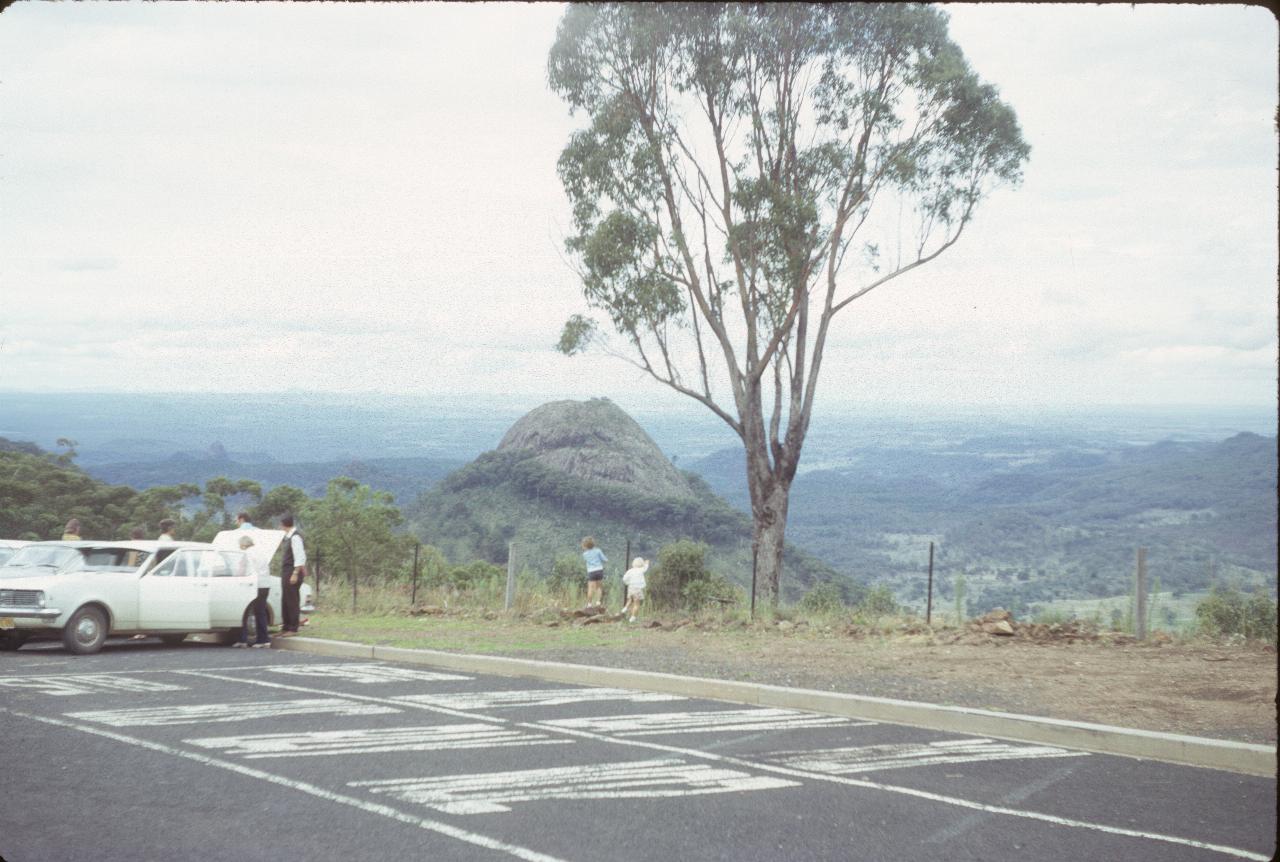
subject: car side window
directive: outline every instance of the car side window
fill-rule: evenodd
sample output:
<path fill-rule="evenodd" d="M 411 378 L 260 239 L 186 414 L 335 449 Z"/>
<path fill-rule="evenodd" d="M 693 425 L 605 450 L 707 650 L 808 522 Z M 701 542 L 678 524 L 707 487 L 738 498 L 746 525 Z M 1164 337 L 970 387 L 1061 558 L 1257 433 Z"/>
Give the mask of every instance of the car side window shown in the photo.
<path fill-rule="evenodd" d="M 170 577 L 174 575 L 174 571 L 179 558 L 176 556 L 170 556 L 169 558 L 154 568 L 149 575 L 151 577 Z"/>
<path fill-rule="evenodd" d="M 196 575 L 200 577 L 231 577 L 234 573 L 226 558 L 224 554 L 217 551 L 202 551 L 199 555 L 199 562 Z"/>

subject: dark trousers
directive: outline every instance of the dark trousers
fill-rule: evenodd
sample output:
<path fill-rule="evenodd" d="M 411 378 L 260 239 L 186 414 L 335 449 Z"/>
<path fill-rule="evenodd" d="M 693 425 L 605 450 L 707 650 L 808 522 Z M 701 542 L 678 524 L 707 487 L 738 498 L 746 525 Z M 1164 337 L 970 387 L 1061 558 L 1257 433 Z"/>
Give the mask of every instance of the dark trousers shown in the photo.
<path fill-rule="evenodd" d="M 299 629 L 300 621 L 300 591 L 301 579 L 296 583 L 288 583 L 292 577 L 292 572 L 282 576 L 281 591 L 282 617 L 282 630 L 296 633 Z"/>
<path fill-rule="evenodd" d="M 268 600 L 269 588 L 258 588 L 257 596 L 252 604 L 256 633 L 255 643 L 270 643 L 268 627 L 269 623 Z M 248 627 L 241 627 L 239 638 L 240 643 L 247 643 Z"/>

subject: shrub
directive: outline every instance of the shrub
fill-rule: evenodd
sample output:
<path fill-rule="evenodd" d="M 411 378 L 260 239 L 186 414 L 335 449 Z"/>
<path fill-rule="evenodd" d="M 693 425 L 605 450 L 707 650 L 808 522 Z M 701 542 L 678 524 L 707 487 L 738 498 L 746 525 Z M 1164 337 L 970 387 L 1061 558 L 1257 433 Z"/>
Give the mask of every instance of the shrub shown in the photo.
<path fill-rule="evenodd" d="M 887 585 L 882 584 L 869 589 L 858 606 L 858 610 L 865 616 L 869 618 L 876 618 L 897 613 L 899 611 L 899 607 L 891 591 Z"/>
<path fill-rule="evenodd" d="M 551 572 L 546 582 L 547 589 L 550 594 L 573 601 L 575 597 L 583 592 L 587 572 L 584 560 L 577 554 L 560 554 L 553 563 Z"/>
<path fill-rule="evenodd" d="M 815 586 L 806 593 L 799 604 L 799 609 L 805 613 L 819 615 L 837 613 L 844 610 L 844 603 L 840 589 L 835 583 L 825 582 Z"/>
<path fill-rule="evenodd" d="M 654 607 L 675 608 L 685 606 L 687 601 L 705 602 L 711 595 L 711 587 L 697 587 L 685 594 L 690 584 L 712 582 L 712 576 L 706 566 L 707 545 L 685 539 L 662 547 L 659 552 L 657 563 L 646 576 L 646 600 L 652 602 Z"/>
<path fill-rule="evenodd" d="M 1209 596 L 1197 603 L 1195 612 L 1198 623 L 1202 631 L 1210 635 L 1241 635 L 1248 639 L 1265 640 L 1274 644 L 1277 639 L 1277 603 L 1259 589 L 1247 598 L 1235 588 L 1214 585 Z"/>

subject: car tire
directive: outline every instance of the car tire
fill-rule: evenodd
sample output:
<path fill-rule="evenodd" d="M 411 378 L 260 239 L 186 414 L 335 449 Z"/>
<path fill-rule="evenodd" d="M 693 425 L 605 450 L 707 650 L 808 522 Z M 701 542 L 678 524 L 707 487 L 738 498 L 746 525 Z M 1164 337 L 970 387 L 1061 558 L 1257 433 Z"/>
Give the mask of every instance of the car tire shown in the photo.
<path fill-rule="evenodd" d="M 168 646 L 175 646 L 183 643 L 188 634 L 185 633 L 169 633 L 158 635 L 162 643 Z"/>
<path fill-rule="evenodd" d="M 16 651 L 27 641 L 27 635 L 11 632 L 0 635 L 0 651 Z"/>
<path fill-rule="evenodd" d="M 62 638 L 64 646 L 68 651 L 78 655 L 86 655 L 98 652 L 106 640 L 108 629 L 106 616 L 101 609 L 93 606 L 86 606 L 73 613 L 64 628 Z"/>

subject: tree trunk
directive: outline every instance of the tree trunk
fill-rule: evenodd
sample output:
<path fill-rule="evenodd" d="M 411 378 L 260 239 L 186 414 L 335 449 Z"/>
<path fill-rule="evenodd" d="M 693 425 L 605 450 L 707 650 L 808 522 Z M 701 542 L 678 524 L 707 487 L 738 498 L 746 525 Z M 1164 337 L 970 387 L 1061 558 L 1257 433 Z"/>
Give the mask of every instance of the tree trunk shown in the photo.
<path fill-rule="evenodd" d="M 761 489 L 759 494 L 752 487 L 753 529 L 753 540 L 757 553 L 757 571 L 758 581 L 771 605 L 777 606 L 780 595 L 780 579 L 783 567 L 783 556 L 790 485 L 773 480 L 767 489 Z"/>

